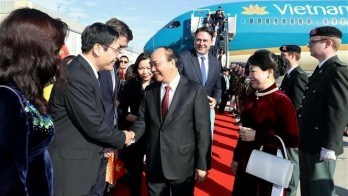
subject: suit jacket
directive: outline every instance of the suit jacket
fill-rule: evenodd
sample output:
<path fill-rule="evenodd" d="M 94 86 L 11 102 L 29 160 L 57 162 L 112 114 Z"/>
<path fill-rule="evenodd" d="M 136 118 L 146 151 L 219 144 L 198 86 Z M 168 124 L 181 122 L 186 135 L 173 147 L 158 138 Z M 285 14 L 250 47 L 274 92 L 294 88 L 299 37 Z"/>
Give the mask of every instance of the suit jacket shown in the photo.
<path fill-rule="evenodd" d="M 115 89 L 113 86 L 112 76 L 110 71 L 107 70 L 103 71 L 99 71 L 100 76 L 99 79 L 101 94 L 105 109 L 105 119 L 108 125 L 114 126 L 115 121 L 117 118 L 117 113 L 115 110 L 114 106 L 117 96 L 118 87 L 119 83 L 119 78 L 117 75 L 115 70 L 111 70 L 115 72 Z"/>
<path fill-rule="evenodd" d="M 136 141 L 145 131 L 145 123 L 148 140 L 146 167 L 148 177 L 156 179 L 157 175 L 162 173 L 162 167 L 165 178 L 169 180 L 185 179 L 194 175 L 195 168 L 208 171 L 211 167 L 211 146 L 210 117 L 208 100 L 205 92 L 202 86 L 198 83 L 187 80 L 185 77 L 181 76 L 179 83 L 165 119 L 161 120 L 161 102 L 160 97 L 161 83 L 156 82 L 149 85 L 145 90 L 144 97 L 139 110 L 139 115 L 137 119 L 130 129 L 136 132 Z"/>
<path fill-rule="evenodd" d="M 120 103 L 119 108 L 118 106 L 119 118 L 119 125 L 121 130 L 126 129 L 128 130 L 129 126 L 133 123 L 128 121 L 127 122 L 126 118 L 128 114 L 132 114 L 136 116 L 138 115 L 139 107 L 140 106 L 143 95 L 143 88 L 142 83 L 139 78 L 135 78 L 128 80 L 125 84 L 124 89 L 120 95 L 119 97 Z"/>
<path fill-rule="evenodd" d="M 298 113 L 300 108 L 301 108 L 302 103 L 302 99 L 305 89 L 305 87 L 308 81 L 308 77 L 306 73 L 302 70 L 300 66 L 298 66 L 292 70 L 289 75 L 287 75 L 284 77 L 280 87 L 281 90 L 289 97 L 293 104 L 295 108 L 297 113 Z"/>
<path fill-rule="evenodd" d="M 83 195 L 88 194 L 91 188 L 95 184 L 99 169 L 101 160 L 101 156 L 103 147 L 111 147 L 118 148 L 124 145 L 125 135 L 121 132 L 116 130 L 105 121 L 105 109 L 102 100 L 101 93 L 98 81 L 92 69 L 88 63 L 83 57 L 79 55 L 67 66 L 68 74 L 68 83 L 54 86 L 50 100 L 50 108 L 56 131 L 54 139 L 49 149 L 52 159 L 54 174 L 54 195 Z"/>
<path fill-rule="evenodd" d="M 189 51 L 185 51 L 179 54 L 178 59 L 179 57 L 179 72 L 184 76 L 191 80 L 195 81 L 201 84 L 204 86 L 204 87 L 208 96 L 214 97 L 217 101 L 219 101 L 221 97 L 222 92 L 221 87 L 220 72 L 221 74 L 221 64 L 218 59 L 210 54 L 208 54 L 208 61 L 209 59 L 208 66 L 209 66 L 208 71 L 208 75 L 207 80 L 205 85 L 204 85 L 203 84 L 200 66 L 198 59 L 197 54 L 195 50 L 191 50 Z"/>
<path fill-rule="evenodd" d="M 299 119 L 300 133 L 300 144 L 299 149 L 305 152 L 313 154 L 320 154 L 321 147 L 335 151 L 337 156 L 338 155 L 343 153 L 343 144 L 342 137 L 344 130 L 348 122 L 348 72 L 347 65 L 340 61 L 337 56 L 329 58 L 320 68 L 317 68 L 309 78 L 305 93 L 303 97 L 303 106 L 300 111 Z"/>

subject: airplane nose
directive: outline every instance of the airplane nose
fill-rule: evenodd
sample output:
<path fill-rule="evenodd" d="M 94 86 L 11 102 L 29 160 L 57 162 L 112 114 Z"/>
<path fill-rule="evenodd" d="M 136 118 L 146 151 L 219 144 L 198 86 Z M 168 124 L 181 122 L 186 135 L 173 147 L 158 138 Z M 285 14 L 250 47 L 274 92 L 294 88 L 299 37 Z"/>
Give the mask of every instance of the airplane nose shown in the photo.
<path fill-rule="evenodd" d="M 149 40 L 145 45 L 144 48 L 144 52 L 148 53 L 152 53 L 154 50 L 154 37 L 153 37 L 150 39 Z"/>

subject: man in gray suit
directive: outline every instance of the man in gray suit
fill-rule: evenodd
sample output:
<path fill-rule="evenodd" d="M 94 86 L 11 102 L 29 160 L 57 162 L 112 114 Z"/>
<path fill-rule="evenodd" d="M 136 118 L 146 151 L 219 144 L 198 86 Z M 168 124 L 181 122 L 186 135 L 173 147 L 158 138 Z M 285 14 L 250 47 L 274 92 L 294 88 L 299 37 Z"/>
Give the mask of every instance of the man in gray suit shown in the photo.
<path fill-rule="evenodd" d="M 101 23 L 95 23 L 85 28 L 81 36 L 82 42 L 82 54 L 77 56 L 67 67 L 68 77 L 67 81 L 54 85 L 50 100 L 50 109 L 56 130 L 55 136 L 49 150 L 52 160 L 54 172 L 54 194 L 57 196 L 64 195 L 68 196 L 75 195 L 99 195 L 95 189 L 95 185 L 101 163 L 104 147 L 121 148 L 125 143 L 129 144 L 135 133 L 117 131 L 105 121 L 105 109 L 102 100 L 98 77 L 98 71 L 103 70 L 111 70 L 117 55 L 120 50 L 120 45 L 118 41 L 118 32 L 111 27 Z"/>
<path fill-rule="evenodd" d="M 300 143 L 299 148 L 300 174 L 300 187 L 302 196 L 318 196 L 316 195 L 334 196 L 335 192 L 334 179 L 333 179 L 337 156 L 343 153 L 343 142 L 342 135 L 348 123 L 348 69 L 346 64 L 339 60 L 336 54 L 337 50 L 341 43 L 342 33 L 339 29 L 329 26 L 324 26 L 313 29 L 309 34 L 310 38 L 308 45 L 311 55 L 319 60 L 319 64 L 313 73 L 309 78 L 303 98 L 302 107 L 299 113 Z"/>
<path fill-rule="evenodd" d="M 280 89 L 289 97 L 293 104 L 296 110 L 297 115 L 302 104 L 302 99 L 305 89 L 305 87 L 308 81 L 308 77 L 306 73 L 302 69 L 299 65 L 299 60 L 301 57 L 301 48 L 296 45 L 284 45 L 279 48 L 281 52 L 281 56 L 285 58 L 289 61 L 289 67 L 287 68 L 287 72 L 284 77 L 281 84 Z M 299 167 L 298 148 L 287 148 L 288 155 L 289 159 L 294 162 L 294 167 L 292 177 L 289 186 L 286 190 L 286 196 L 296 196 L 298 186 L 299 182 Z"/>
<path fill-rule="evenodd" d="M 143 100 L 139 110 L 139 115 L 137 119 L 130 129 L 136 133 L 136 140 L 138 140 L 145 131 L 145 125 L 148 139 L 148 145 L 146 161 L 146 172 L 148 183 L 149 196 L 160 195 L 170 195 L 174 196 L 189 195 L 193 195 L 195 180 L 200 182 L 205 180 L 211 167 L 211 140 L 209 114 L 209 106 L 203 86 L 198 83 L 189 80 L 179 74 L 177 66 L 177 59 L 171 49 L 162 47 L 154 51 L 150 60 L 152 68 L 151 69 L 157 82 L 150 84 L 145 90 Z"/>

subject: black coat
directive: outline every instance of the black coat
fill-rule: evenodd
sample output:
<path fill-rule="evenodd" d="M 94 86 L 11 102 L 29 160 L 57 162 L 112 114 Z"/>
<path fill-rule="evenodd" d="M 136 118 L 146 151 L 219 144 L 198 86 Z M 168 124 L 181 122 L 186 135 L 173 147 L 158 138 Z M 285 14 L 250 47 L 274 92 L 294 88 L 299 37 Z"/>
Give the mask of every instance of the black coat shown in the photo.
<path fill-rule="evenodd" d="M 329 58 L 318 70 L 318 67 L 309 78 L 303 98 L 303 106 L 300 110 L 299 118 L 300 136 L 300 144 L 299 149 L 305 152 L 313 154 L 320 154 L 321 147 L 335 151 L 336 155 L 343 154 L 343 144 L 342 135 L 348 123 L 348 72 L 347 65 L 340 61 L 337 56 Z"/>
<path fill-rule="evenodd" d="M 301 107 L 302 103 L 302 99 L 305 89 L 305 87 L 308 81 L 308 77 L 306 73 L 302 70 L 300 66 L 298 66 L 292 70 L 289 75 L 284 76 L 283 80 L 281 84 L 280 89 L 289 97 L 293 104 L 296 110 L 297 113 Z"/>
<path fill-rule="evenodd" d="M 56 196 L 65 195 L 87 195 L 96 181 L 101 161 L 101 155 L 104 147 L 110 147 L 119 148 L 123 146 L 125 141 L 125 134 L 113 128 L 105 119 L 105 110 L 98 81 L 91 67 L 83 57 L 79 54 L 68 66 L 68 83 L 65 85 L 54 85 L 50 99 L 50 108 L 56 131 L 54 138 L 49 150 L 52 159 L 54 174 L 54 193 Z"/>

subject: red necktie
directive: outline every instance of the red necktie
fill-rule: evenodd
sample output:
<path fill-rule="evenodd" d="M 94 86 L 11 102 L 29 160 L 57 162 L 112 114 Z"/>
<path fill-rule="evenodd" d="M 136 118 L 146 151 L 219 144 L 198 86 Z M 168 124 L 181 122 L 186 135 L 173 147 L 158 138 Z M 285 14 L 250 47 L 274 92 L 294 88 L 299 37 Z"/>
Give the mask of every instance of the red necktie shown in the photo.
<path fill-rule="evenodd" d="M 121 80 L 125 80 L 125 76 L 124 71 L 122 68 L 120 71 L 121 76 Z"/>
<path fill-rule="evenodd" d="M 169 94 L 170 86 L 165 86 L 165 92 L 164 96 L 162 100 L 162 120 L 164 120 L 168 111 L 169 101 Z"/>

